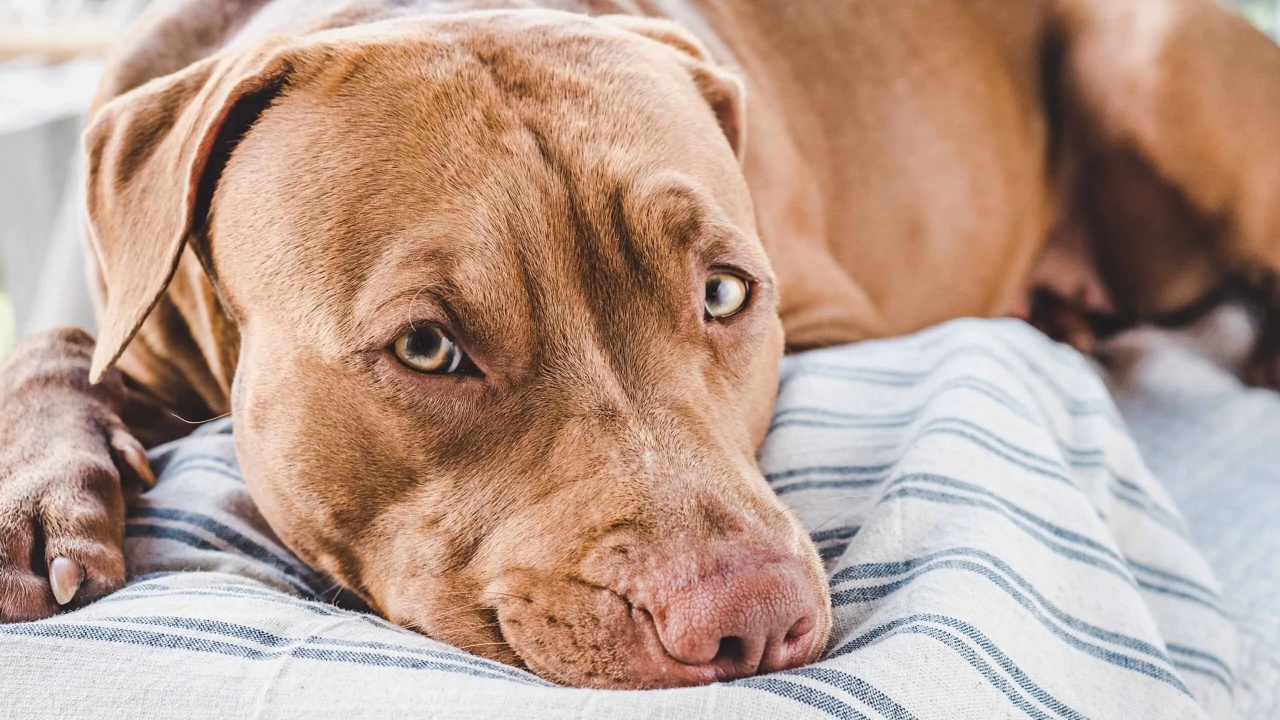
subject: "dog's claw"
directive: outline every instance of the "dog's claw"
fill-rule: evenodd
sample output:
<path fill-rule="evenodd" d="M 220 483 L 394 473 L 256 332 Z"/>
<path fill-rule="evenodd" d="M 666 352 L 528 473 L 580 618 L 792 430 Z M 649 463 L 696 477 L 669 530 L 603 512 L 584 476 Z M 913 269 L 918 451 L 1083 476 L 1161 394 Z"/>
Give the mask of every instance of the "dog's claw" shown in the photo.
<path fill-rule="evenodd" d="M 118 431 L 112 434 L 111 442 L 112 446 L 122 460 L 132 469 L 135 476 L 143 485 L 147 489 L 154 487 L 156 480 L 149 463 L 145 449 L 139 442 L 126 432 Z"/>
<path fill-rule="evenodd" d="M 74 560 L 64 557 L 57 557 L 49 564 L 49 578 L 51 589 L 58 604 L 64 606 L 73 600 L 83 580 L 83 571 L 79 564 Z"/>

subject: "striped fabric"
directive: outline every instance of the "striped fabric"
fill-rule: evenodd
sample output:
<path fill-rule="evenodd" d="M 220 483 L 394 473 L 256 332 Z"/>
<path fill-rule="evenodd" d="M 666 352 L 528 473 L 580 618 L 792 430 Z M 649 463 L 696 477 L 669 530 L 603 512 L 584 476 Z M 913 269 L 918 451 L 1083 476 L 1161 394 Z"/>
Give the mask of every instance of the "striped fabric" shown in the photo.
<path fill-rule="evenodd" d="M 828 564 L 836 627 L 824 660 L 811 667 L 709 687 L 667 691 L 613 692 L 559 688 L 527 673 L 474 657 L 370 616 L 336 608 L 323 600 L 334 588 L 283 550 L 256 513 L 235 465 L 229 422 L 214 424 L 187 440 L 156 450 L 159 485 L 133 502 L 126 538 L 132 581 L 123 591 L 75 612 L 46 621 L 0 627 L 0 715 L 13 718 L 148 717 L 754 718 L 776 720 L 795 718 L 1189 718 L 1228 717 L 1237 639 L 1205 562 L 1190 544 L 1182 517 L 1143 464 L 1100 380 L 1082 359 L 1013 321 L 960 321 L 908 338 L 816 352 L 785 359 L 774 425 L 759 458 L 776 490 L 805 522 Z"/>
<path fill-rule="evenodd" d="M 1116 400 L 1147 460 L 1185 514 L 1194 536 L 1222 585 L 1225 606 L 1241 631 L 1241 651 L 1235 677 L 1234 716 L 1242 720 L 1280 720 L 1280 521 L 1280 394 L 1244 387 L 1235 372 L 1253 347 L 1253 322 L 1239 309 L 1223 308 L 1187 331 L 1177 333 L 1149 328 L 1125 334 L 1109 350 L 1113 356 L 1111 379 Z"/>

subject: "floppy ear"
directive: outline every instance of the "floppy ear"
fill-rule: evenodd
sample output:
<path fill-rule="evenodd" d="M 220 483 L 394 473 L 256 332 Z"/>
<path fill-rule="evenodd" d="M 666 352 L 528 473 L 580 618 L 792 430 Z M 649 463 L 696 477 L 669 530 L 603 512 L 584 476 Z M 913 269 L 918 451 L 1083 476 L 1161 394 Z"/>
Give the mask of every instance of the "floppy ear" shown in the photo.
<path fill-rule="evenodd" d="M 216 178 L 233 144 L 284 85 L 292 67 L 291 45 L 272 39 L 254 53 L 212 56 L 169 76 L 157 78 L 110 101 L 95 116 L 83 139 L 86 153 L 87 209 L 91 240 L 106 291 L 98 338 L 92 361 L 90 380 L 97 383 L 121 354 L 171 281 L 189 234 L 201 228 Z"/>
<path fill-rule="evenodd" d="M 745 142 L 745 89 L 739 77 L 717 66 L 710 53 L 698 38 L 678 24 L 669 20 L 627 15 L 610 15 L 599 18 L 618 27 L 659 42 L 675 50 L 716 117 L 732 149 L 739 159 L 743 157 Z"/>

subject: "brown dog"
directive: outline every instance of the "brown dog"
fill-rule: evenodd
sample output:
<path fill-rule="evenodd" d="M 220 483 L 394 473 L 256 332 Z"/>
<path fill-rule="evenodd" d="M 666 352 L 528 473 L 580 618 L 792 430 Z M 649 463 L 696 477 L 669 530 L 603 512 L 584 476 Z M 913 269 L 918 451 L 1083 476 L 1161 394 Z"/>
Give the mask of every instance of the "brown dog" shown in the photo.
<path fill-rule="evenodd" d="M 768 425 L 783 344 L 797 349 L 902 333 L 957 316 L 1016 313 L 1032 284 L 1051 283 L 1085 309 L 1151 316 L 1197 300 L 1239 269 L 1280 267 L 1280 80 L 1280 49 L 1210 0 L 900 0 L 800 3 L 781 0 L 611 0 L 358 2 L 186 0 L 154 10 L 119 51 L 88 135 L 88 203 L 101 308 L 98 344 L 71 330 L 24 340 L 0 374 L 0 619 L 29 620 L 96 597 L 123 583 L 121 475 L 150 480 L 141 447 L 183 434 L 169 412 L 191 419 L 235 412 L 237 449 L 252 494 L 274 529 L 299 556 L 341 581 L 389 619 L 568 684 L 651 688 L 705 682 L 800 665 L 820 654 L 831 623 L 823 571 L 815 550 L 760 476 L 753 454 Z"/>

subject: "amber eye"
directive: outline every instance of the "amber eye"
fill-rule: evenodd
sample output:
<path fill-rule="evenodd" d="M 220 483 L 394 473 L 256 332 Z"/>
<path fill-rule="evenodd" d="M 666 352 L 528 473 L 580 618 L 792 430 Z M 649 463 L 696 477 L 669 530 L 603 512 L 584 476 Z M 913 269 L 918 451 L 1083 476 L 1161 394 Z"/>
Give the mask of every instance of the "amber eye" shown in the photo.
<path fill-rule="evenodd" d="M 463 366 L 465 356 L 446 332 L 437 326 L 423 326 L 409 331 L 397 338 L 393 346 L 394 354 L 404 365 L 418 372 L 430 374 L 444 374 L 456 372 Z"/>
<path fill-rule="evenodd" d="M 707 279 L 705 287 L 705 307 L 707 319 L 724 319 L 736 314 L 746 306 L 750 293 L 750 286 L 747 281 L 733 274 L 722 272 L 712 273 Z"/>

